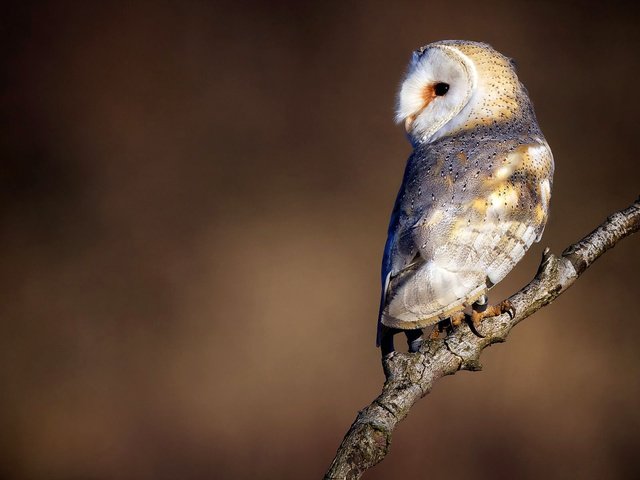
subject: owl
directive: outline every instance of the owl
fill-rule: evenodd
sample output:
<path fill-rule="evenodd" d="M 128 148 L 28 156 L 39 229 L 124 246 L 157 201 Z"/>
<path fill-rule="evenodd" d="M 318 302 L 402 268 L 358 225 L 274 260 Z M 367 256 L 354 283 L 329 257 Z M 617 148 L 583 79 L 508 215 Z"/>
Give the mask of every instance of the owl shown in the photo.
<path fill-rule="evenodd" d="M 384 356 L 393 351 L 393 335 L 405 330 L 411 352 L 417 351 L 422 341 L 422 327 L 447 325 L 448 330 L 466 320 L 474 332 L 482 318 L 513 310 L 510 304 L 488 305 L 487 291 L 503 279 L 522 258 L 534 241 L 540 241 L 548 216 L 554 164 L 551 151 L 538 125 L 528 93 L 517 77 L 513 61 L 486 44 L 468 41 L 440 41 L 421 48 L 414 52 L 398 95 L 396 121 L 403 124 L 413 147 L 391 217 L 382 265 L 382 289 L 377 342 Z"/>

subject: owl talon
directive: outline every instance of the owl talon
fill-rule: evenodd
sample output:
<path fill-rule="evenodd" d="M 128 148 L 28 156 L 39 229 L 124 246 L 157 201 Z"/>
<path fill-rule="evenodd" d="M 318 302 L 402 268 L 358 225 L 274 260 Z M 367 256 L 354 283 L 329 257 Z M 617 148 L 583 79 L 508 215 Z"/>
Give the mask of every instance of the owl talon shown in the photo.
<path fill-rule="evenodd" d="M 498 316 L 504 313 L 508 313 L 511 320 L 516 316 L 516 311 L 512 304 L 509 300 L 505 300 L 496 305 L 488 305 L 488 302 L 485 296 L 485 301 L 482 303 L 473 303 L 471 314 L 467 316 L 466 321 L 473 333 L 480 338 L 484 338 L 484 336 L 478 333 L 477 328 L 483 319 Z"/>
<path fill-rule="evenodd" d="M 503 309 L 503 313 L 507 313 L 509 314 L 509 318 L 512 320 L 517 317 L 516 316 L 516 309 L 509 300 L 506 300 L 500 304 L 504 310 Z"/>
<path fill-rule="evenodd" d="M 475 326 L 479 325 L 481 320 L 477 320 L 472 316 L 474 315 L 465 315 L 465 321 L 467 324 L 472 333 L 476 336 L 480 338 L 485 338 L 485 336 L 480 333 L 479 332 Z"/>
<path fill-rule="evenodd" d="M 515 318 L 516 313 L 516 309 L 515 308 L 509 300 L 506 300 L 500 303 L 500 312 L 503 313 L 508 313 L 511 320 Z"/>

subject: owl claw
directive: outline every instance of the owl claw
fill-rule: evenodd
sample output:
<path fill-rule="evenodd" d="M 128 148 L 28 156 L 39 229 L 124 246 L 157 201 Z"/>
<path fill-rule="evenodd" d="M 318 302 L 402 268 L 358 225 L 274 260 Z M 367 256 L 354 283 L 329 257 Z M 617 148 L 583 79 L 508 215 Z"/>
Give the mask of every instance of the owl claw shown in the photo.
<path fill-rule="evenodd" d="M 473 315 L 465 315 L 465 321 L 473 334 L 480 338 L 485 338 L 485 336 L 480 333 L 479 332 L 476 327 L 476 323 L 478 325 L 480 324 L 480 320 L 476 321 L 473 317 Z"/>
<path fill-rule="evenodd" d="M 485 337 L 477 332 L 477 328 L 483 319 L 498 316 L 504 313 L 508 313 L 510 320 L 514 318 L 516 314 L 515 308 L 509 300 L 503 300 L 500 304 L 494 305 L 489 305 L 486 303 L 478 305 L 474 304 L 472 309 L 472 313 L 466 318 L 467 323 L 474 334 L 479 337 L 483 338 Z"/>
<path fill-rule="evenodd" d="M 469 327 L 472 333 L 479 338 L 484 338 L 486 337 L 477 330 L 483 319 L 497 316 L 507 312 L 512 320 L 516 316 L 516 311 L 510 301 L 506 300 L 496 305 L 489 305 L 485 296 L 481 301 L 473 304 L 471 314 L 466 314 L 462 311 L 453 314 L 448 318 L 437 323 L 431 332 L 429 338 L 434 340 L 439 338 L 442 333 L 446 331 L 447 335 L 453 333 L 454 328 L 465 322 Z M 404 330 L 407 339 L 410 353 L 418 352 L 423 343 L 422 330 L 418 329 L 415 330 Z M 400 332 L 400 329 L 391 329 L 385 327 L 382 344 L 382 354 L 384 356 L 394 351 L 393 344 L 393 335 Z"/>
<path fill-rule="evenodd" d="M 506 301 L 501 302 L 500 306 L 501 308 L 501 313 L 508 313 L 511 320 L 515 318 L 516 313 L 516 309 L 515 308 L 509 300 L 504 300 Z"/>

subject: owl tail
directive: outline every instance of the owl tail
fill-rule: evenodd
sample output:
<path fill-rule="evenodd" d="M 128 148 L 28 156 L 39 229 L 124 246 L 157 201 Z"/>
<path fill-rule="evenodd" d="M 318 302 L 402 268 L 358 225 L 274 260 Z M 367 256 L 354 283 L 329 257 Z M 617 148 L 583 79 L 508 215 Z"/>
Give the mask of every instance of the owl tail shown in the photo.
<path fill-rule="evenodd" d="M 386 328 L 382 323 L 382 316 L 384 309 L 386 306 L 386 299 L 390 281 L 391 273 L 389 272 L 386 277 L 384 283 L 382 287 L 380 303 L 378 318 L 377 327 L 376 343 L 376 347 L 380 347 L 382 342 L 383 334 L 383 329 Z"/>

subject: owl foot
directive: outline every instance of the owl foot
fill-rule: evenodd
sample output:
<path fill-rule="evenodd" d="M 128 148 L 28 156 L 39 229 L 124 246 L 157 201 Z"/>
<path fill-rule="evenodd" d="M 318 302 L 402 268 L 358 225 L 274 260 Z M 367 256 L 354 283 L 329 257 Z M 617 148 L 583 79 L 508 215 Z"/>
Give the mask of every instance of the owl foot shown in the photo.
<path fill-rule="evenodd" d="M 483 319 L 498 316 L 507 312 L 512 320 L 515 316 L 516 312 L 515 309 L 509 300 L 505 300 L 497 305 L 488 305 L 488 300 L 486 296 L 483 296 L 480 300 L 472 305 L 472 311 L 470 315 L 466 315 L 465 318 L 466 322 L 473 333 L 480 338 L 484 338 L 484 336 L 479 333 L 477 329 Z"/>
<path fill-rule="evenodd" d="M 471 314 L 467 314 L 462 311 L 454 313 L 448 318 L 435 325 L 429 337 L 431 339 L 438 339 L 444 331 L 448 335 L 453 333 L 454 329 L 464 322 L 468 325 L 473 334 L 480 338 L 485 338 L 477 329 L 483 319 L 500 315 L 507 312 L 512 320 L 516 312 L 510 301 L 506 300 L 496 305 L 489 305 L 487 296 L 483 296 L 476 302 L 472 306 Z"/>
<path fill-rule="evenodd" d="M 430 335 L 429 339 L 438 339 L 441 333 L 446 332 L 446 335 L 450 335 L 454 331 L 454 327 L 459 326 L 465 318 L 465 315 L 463 311 L 455 313 L 450 317 L 443 320 L 437 323 L 434 327 Z"/>
<path fill-rule="evenodd" d="M 406 330 L 396 329 L 397 328 L 382 327 L 380 346 L 382 355 L 383 357 L 395 351 L 394 344 L 394 336 L 398 333 L 404 331 L 407 338 L 408 350 L 410 353 L 414 353 L 418 352 L 423 342 L 423 329 Z"/>
<path fill-rule="evenodd" d="M 446 331 L 446 336 L 452 334 L 455 326 L 456 328 L 464 322 L 468 325 L 473 334 L 481 338 L 485 337 L 477 331 L 476 326 L 472 320 L 472 316 L 461 311 L 454 314 L 451 317 L 441 321 L 434 327 L 430 335 L 429 339 L 438 339 L 442 333 Z M 476 322 L 479 324 L 481 319 Z"/>

